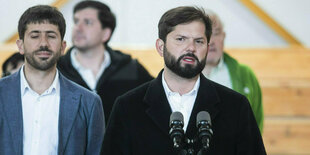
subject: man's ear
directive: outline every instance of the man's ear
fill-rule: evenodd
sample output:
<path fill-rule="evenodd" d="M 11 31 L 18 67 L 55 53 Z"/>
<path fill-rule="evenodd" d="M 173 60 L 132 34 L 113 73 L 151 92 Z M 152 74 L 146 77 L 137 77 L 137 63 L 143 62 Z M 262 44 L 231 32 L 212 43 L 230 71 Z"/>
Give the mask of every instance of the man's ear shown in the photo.
<path fill-rule="evenodd" d="M 157 39 L 156 42 L 156 49 L 160 56 L 163 57 L 164 47 L 165 44 L 163 40 L 159 39 Z"/>
<path fill-rule="evenodd" d="M 66 45 L 66 41 L 62 41 L 62 44 L 61 55 L 64 55 L 66 49 L 67 43 Z"/>
<path fill-rule="evenodd" d="M 17 41 L 16 39 L 16 44 L 18 48 L 19 53 L 23 55 L 24 55 L 24 51 L 23 40 L 19 39 Z"/>
<path fill-rule="evenodd" d="M 207 46 L 207 51 L 206 55 L 208 55 L 210 47 L 210 43 L 208 43 Z"/>
<path fill-rule="evenodd" d="M 112 30 L 109 28 L 104 28 L 103 31 L 102 41 L 103 43 L 110 39 L 112 34 Z"/>

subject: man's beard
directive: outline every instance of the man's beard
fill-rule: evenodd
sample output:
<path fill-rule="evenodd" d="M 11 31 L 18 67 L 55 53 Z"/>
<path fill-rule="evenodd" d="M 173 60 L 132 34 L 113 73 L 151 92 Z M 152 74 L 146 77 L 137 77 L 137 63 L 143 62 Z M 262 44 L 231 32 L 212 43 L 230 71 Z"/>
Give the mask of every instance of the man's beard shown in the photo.
<path fill-rule="evenodd" d="M 27 52 L 26 50 L 25 55 L 26 61 L 34 68 L 39 70 L 44 71 L 48 70 L 54 66 L 57 62 L 61 55 L 60 48 L 58 52 L 54 52 L 49 49 L 46 46 L 44 47 L 41 46 L 40 49 L 37 50 L 33 52 Z M 49 52 L 50 55 L 51 53 L 51 58 L 37 58 L 41 60 L 38 60 L 35 57 L 35 55 L 38 53 L 43 51 L 45 52 Z"/>
<path fill-rule="evenodd" d="M 86 53 L 90 48 L 91 47 L 85 46 L 80 46 L 74 45 L 74 49 L 75 47 L 79 52 Z"/>
<path fill-rule="evenodd" d="M 167 50 L 166 46 L 164 46 L 164 57 L 165 65 L 173 72 L 181 77 L 185 78 L 190 79 L 196 76 L 201 73 L 201 72 L 204 68 L 206 63 L 206 58 L 207 54 L 200 62 L 199 60 L 196 55 L 195 55 L 192 53 L 188 53 L 181 56 L 177 59 Z M 196 65 L 185 64 L 183 67 L 181 64 L 182 59 L 186 56 L 191 57 L 195 59 L 197 63 Z"/>

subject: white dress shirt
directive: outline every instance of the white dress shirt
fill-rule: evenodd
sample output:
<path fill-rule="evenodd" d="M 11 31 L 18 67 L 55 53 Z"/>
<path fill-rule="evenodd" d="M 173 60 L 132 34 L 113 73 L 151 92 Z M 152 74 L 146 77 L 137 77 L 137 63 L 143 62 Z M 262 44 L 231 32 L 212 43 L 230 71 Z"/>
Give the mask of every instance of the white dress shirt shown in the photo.
<path fill-rule="evenodd" d="M 77 52 L 78 52 L 76 48 L 73 48 L 70 57 L 71 55 L 71 61 L 73 66 L 78 72 L 91 90 L 94 92 L 96 92 L 96 86 L 99 79 L 105 70 L 111 63 L 111 58 L 109 52 L 105 51 L 104 52 L 104 58 L 103 63 L 102 63 L 100 68 L 99 71 L 95 77 L 93 73 L 92 74 L 92 70 L 84 67 L 80 64 L 76 58 L 76 56 Z"/>
<path fill-rule="evenodd" d="M 204 74 L 204 76 L 213 81 L 220 84 L 232 89 L 232 84 L 228 68 L 226 64 L 224 63 L 223 56 L 220 60 L 219 64 L 215 67 L 213 68 L 212 69 L 209 75 Z"/>
<path fill-rule="evenodd" d="M 60 92 L 59 75 L 57 70 L 56 75 L 54 80 L 52 84 L 45 92 L 40 95 L 31 89 L 25 77 L 24 72 L 24 65 L 20 71 L 21 85 L 22 111 L 23 115 L 23 155 L 56 155 L 58 151 L 58 128 L 59 112 L 60 96 Z"/>
<path fill-rule="evenodd" d="M 172 112 L 177 112 L 175 111 L 181 112 L 184 118 L 184 125 L 183 130 L 186 131 L 189 121 L 194 104 L 196 99 L 198 90 L 200 83 L 200 76 L 197 80 L 192 90 L 189 92 L 185 94 L 181 95 L 177 92 L 172 92 L 168 86 L 164 78 L 164 73 L 163 71 L 162 78 L 162 82 L 167 98 L 169 103 L 172 110 Z"/>

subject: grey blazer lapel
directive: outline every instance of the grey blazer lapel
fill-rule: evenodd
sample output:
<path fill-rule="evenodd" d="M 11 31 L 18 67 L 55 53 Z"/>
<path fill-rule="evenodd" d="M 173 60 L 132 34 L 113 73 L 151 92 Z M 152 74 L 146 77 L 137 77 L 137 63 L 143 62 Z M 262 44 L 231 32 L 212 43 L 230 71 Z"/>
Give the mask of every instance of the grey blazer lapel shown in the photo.
<path fill-rule="evenodd" d="M 16 154 L 22 154 L 23 144 L 23 121 L 22 110 L 20 82 L 20 74 L 19 72 L 17 73 L 12 75 L 8 78 L 7 79 L 3 79 L 2 84 L 3 84 L 0 88 L 0 106 L 2 106 L 3 107 L 4 117 L 6 119 L 10 133 L 8 133 L 11 137 L 12 139 L 8 141 L 12 141 L 14 146 L 14 150 L 16 151 Z M 9 139 L 9 136 L 5 136 L 8 137 Z"/>
<path fill-rule="evenodd" d="M 59 136 L 58 153 L 62 155 L 66 147 L 67 141 L 68 141 L 71 130 L 74 124 L 74 121 L 77 115 L 79 107 L 80 101 L 79 103 L 80 95 L 81 94 L 74 94 L 74 90 L 70 89 L 73 87 L 70 87 L 71 83 L 60 74 L 59 73 L 60 91 L 60 98 L 59 119 Z"/>

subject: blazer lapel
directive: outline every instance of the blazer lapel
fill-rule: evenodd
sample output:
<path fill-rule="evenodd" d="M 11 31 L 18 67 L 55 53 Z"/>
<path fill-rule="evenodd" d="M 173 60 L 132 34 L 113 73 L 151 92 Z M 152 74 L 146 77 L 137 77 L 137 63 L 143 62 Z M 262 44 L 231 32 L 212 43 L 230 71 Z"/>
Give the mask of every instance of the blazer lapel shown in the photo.
<path fill-rule="evenodd" d="M 21 95 L 20 76 L 20 72 L 19 72 L 15 74 L 14 74 L 3 82 L 3 85 L 0 90 L 1 99 L 0 104 L 2 104 L 3 108 L 4 116 L 6 119 L 11 133 L 9 133 L 11 136 L 14 147 L 16 154 L 22 154 L 23 144 L 23 123 L 22 108 Z"/>
<path fill-rule="evenodd" d="M 79 103 L 80 95 L 82 94 L 74 94 L 74 90 L 71 89 L 70 84 L 63 76 L 59 71 L 60 92 L 60 99 L 59 120 L 59 128 L 58 126 L 59 134 L 59 139 L 58 150 L 59 154 L 63 154 L 64 149 L 65 150 L 71 129 L 74 123 L 74 121 L 78 111 L 80 102 Z"/>
<path fill-rule="evenodd" d="M 217 107 L 217 105 L 220 101 L 219 97 L 217 96 L 216 91 L 211 83 L 211 81 L 207 79 L 203 76 L 201 74 L 200 79 L 200 85 L 193 109 L 191 113 L 189 124 L 186 131 L 186 136 L 189 138 L 194 138 L 196 135 L 198 130 L 196 126 L 196 120 L 197 114 L 201 111 L 207 111 L 210 115 L 211 119 L 211 123 L 213 121 L 217 114 L 218 114 L 219 110 Z"/>
<path fill-rule="evenodd" d="M 150 106 L 146 110 L 147 115 L 151 118 L 158 127 L 169 137 L 169 131 L 170 127 L 169 126 L 170 116 L 172 112 L 171 108 L 167 99 L 164 89 L 162 85 L 162 70 L 157 78 L 151 82 L 149 87 L 144 98 L 144 102 L 145 102 Z M 194 138 L 196 135 L 198 130 L 196 127 L 196 118 L 197 114 L 201 111 L 205 111 L 209 112 L 212 120 L 215 118 L 219 111 L 217 106 L 220 100 L 210 80 L 206 79 L 203 75 L 200 78 L 200 85 L 198 91 L 197 97 L 192 111 L 190 119 L 189 124 L 186 131 L 186 138 Z"/>
<path fill-rule="evenodd" d="M 170 115 L 172 112 L 163 88 L 162 83 L 162 71 L 161 71 L 156 79 L 151 82 L 147 91 L 144 98 L 144 102 L 148 104 L 149 107 L 146 110 L 147 115 L 149 116 L 158 127 L 158 128 L 162 131 L 168 136 L 169 136 L 169 128 L 170 130 L 169 123 Z"/>

